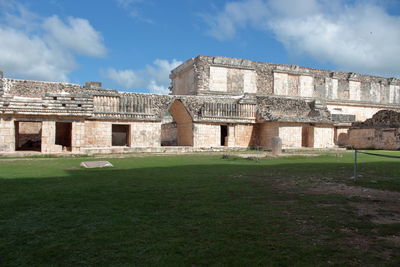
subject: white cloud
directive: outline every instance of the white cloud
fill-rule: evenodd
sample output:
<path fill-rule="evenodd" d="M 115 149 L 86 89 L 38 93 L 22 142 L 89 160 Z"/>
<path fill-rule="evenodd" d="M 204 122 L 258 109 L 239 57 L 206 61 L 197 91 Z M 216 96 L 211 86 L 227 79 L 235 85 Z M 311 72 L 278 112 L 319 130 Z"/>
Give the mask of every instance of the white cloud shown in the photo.
<path fill-rule="evenodd" d="M 146 82 L 142 76 L 139 72 L 128 69 L 126 70 L 117 70 L 113 68 L 111 68 L 107 70 L 106 76 L 113 81 L 118 85 L 126 89 L 131 88 L 140 88 L 145 86 Z"/>
<path fill-rule="evenodd" d="M 236 34 L 238 29 L 243 28 L 248 25 L 251 25 L 255 27 L 259 27 L 263 25 L 268 21 L 266 17 L 270 12 L 265 2 L 261 0 L 245 0 L 247 1 L 232 2 L 228 2 L 225 6 L 224 10 L 215 15 L 204 15 L 203 17 L 210 26 L 208 33 L 215 38 L 219 40 L 223 40 L 233 38 Z"/>
<path fill-rule="evenodd" d="M 227 40 L 237 35 L 238 30 L 246 28 L 253 28 L 274 35 L 276 39 L 282 43 L 289 53 L 296 53 L 306 55 L 322 62 L 334 63 L 341 70 L 362 72 L 387 76 L 395 76 L 400 77 L 400 61 L 396 58 L 400 53 L 400 16 L 390 14 L 381 3 L 374 1 L 359 1 L 351 2 L 319 0 L 300 0 L 296 1 L 284 0 L 243 0 L 226 3 L 224 10 L 213 16 L 209 15 L 205 17 L 210 27 L 208 33 L 219 40 Z"/>
<path fill-rule="evenodd" d="M 148 86 L 149 91 L 152 93 L 159 94 L 168 94 L 169 92 L 169 88 L 167 86 L 159 85 L 153 80 L 152 80 Z"/>
<path fill-rule="evenodd" d="M 95 30 L 86 19 L 69 17 L 66 24 L 56 16 L 51 16 L 53 17 L 46 18 L 43 24 L 44 29 L 48 32 L 49 37 L 62 47 L 76 53 L 91 56 L 103 56 L 107 53 L 100 33 Z"/>
<path fill-rule="evenodd" d="M 169 94 L 169 74 L 171 70 L 183 63 L 175 59 L 171 61 L 166 60 L 162 59 L 156 59 L 152 65 L 145 66 L 145 68 L 137 70 L 128 69 L 124 70 L 118 70 L 111 68 L 106 71 L 105 76 L 111 80 L 117 85 L 125 89 L 148 89 L 150 93 L 163 94 Z"/>
<path fill-rule="evenodd" d="M 147 23 L 153 23 L 153 21 L 151 19 L 143 17 L 141 8 L 140 7 L 141 3 L 142 4 L 146 2 L 143 0 L 116 0 L 117 4 L 127 12 L 131 17 Z"/>
<path fill-rule="evenodd" d="M 14 1 L 10 0 L 9 2 L 0 0 L 0 69 L 4 71 L 7 76 L 20 76 L 32 79 L 60 81 L 68 81 L 68 74 L 76 68 L 75 54 L 79 54 L 89 56 L 104 56 L 106 52 L 101 36 L 90 24 L 87 20 L 79 18 L 68 18 L 67 23 L 65 23 L 56 16 L 43 18 L 31 12 L 24 6 Z"/>
<path fill-rule="evenodd" d="M 73 70 L 76 64 L 71 55 L 60 50 L 48 46 L 41 38 L 34 36 L 30 36 L 20 31 L 9 28 L 0 27 L 0 34 L 1 38 L 0 45 L 0 69 L 4 71 L 7 75 L 22 75 L 33 79 L 46 80 L 67 81 L 67 74 Z"/>
<path fill-rule="evenodd" d="M 147 65 L 145 69 L 149 76 L 153 78 L 156 83 L 164 84 L 169 83 L 169 75 L 171 70 L 182 64 L 182 61 L 177 61 L 179 60 L 173 59 L 170 63 L 168 60 L 156 59 L 153 63 L 153 65 Z"/>

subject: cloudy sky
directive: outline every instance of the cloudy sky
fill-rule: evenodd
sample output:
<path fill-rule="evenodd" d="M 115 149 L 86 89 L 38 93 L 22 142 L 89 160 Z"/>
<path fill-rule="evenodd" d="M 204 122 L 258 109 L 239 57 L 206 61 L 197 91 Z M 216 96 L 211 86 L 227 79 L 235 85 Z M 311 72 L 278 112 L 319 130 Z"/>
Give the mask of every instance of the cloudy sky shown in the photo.
<path fill-rule="evenodd" d="M 104 87 L 130 91 L 160 93 L 168 93 L 169 80 L 168 75 L 170 70 L 189 58 L 199 55 L 236 57 L 265 62 L 299 65 L 318 68 L 357 72 L 400 78 L 400 0 L 197 0 L 34 0 L 0 0 L 0 68 L 6 77 L 55 81 L 63 81 L 82 84 L 86 81 L 102 81 Z"/>

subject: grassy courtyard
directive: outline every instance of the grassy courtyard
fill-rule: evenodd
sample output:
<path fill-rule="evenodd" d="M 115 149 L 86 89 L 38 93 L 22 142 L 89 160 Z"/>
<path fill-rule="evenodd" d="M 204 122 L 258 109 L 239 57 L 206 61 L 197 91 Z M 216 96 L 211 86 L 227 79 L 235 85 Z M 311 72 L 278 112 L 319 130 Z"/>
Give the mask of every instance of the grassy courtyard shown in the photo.
<path fill-rule="evenodd" d="M 232 266 L 283 265 L 373 265 L 400 266 L 400 159 L 379 158 L 366 155 L 359 155 L 361 178 L 352 182 L 353 154 L 347 153 L 308 157 L 245 159 L 234 156 L 224 159 L 219 155 L 193 155 L 109 158 L 115 168 L 87 169 L 79 167 L 80 161 L 99 160 L 92 158 L 34 159 L 0 159 L 0 266 L 86 266 L 90 265 L 191 266 L 223 265 Z"/>

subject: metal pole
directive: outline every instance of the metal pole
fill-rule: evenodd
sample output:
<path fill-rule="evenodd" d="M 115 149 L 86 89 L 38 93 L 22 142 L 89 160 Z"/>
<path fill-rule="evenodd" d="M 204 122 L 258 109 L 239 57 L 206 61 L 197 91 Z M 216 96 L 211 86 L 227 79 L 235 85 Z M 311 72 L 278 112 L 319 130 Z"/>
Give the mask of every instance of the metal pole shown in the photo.
<path fill-rule="evenodd" d="M 354 174 L 353 179 L 356 180 L 357 180 L 357 151 L 355 148 L 354 153 Z"/>

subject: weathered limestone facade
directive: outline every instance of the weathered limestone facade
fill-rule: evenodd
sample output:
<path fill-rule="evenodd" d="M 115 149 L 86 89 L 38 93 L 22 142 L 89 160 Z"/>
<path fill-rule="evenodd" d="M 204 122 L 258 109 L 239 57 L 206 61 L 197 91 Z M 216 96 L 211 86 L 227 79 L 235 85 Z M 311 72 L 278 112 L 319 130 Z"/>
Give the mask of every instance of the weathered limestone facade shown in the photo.
<path fill-rule="evenodd" d="M 0 78 L 0 152 L 13 152 L 17 150 L 28 151 L 40 151 L 44 153 L 59 153 L 64 152 L 85 153 L 89 150 L 93 152 L 121 152 L 137 147 L 155 147 L 160 146 L 161 138 L 161 124 L 162 114 L 168 105 L 169 97 L 152 95 L 128 93 L 121 93 L 114 90 L 102 89 L 100 83 L 89 82 L 84 86 L 62 83 L 42 82 Z"/>
<path fill-rule="evenodd" d="M 273 137 L 281 137 L 283 148 L 298 148 L 302 147 L 325 148 L 347 145 L 348 139 L 347 131 L 352 122 L 369 118 L 378 111 L 384 109 L 400 110 L 400 80 L 349 73 L 313 69 L 301 67 L 263 63 L 231 58 L 200 56 L 187 61 L 171 72 L 171 95 L 128 93 L 102 88 L 100 82 L 88 82 L 83 86 L 74 84 L 20 80 L 0 77 L 0 152 L 28 151 L 33 150 L 45 153 L 94 153 L 129 152 L 144 148 L 156 149 L 165 146 L 181 146 L 198 148 L 227 147 L 239 148 L 258 147 L 270 149 Z"/>
<path fill-rule="evenodd" d="M 361 149 L 365 149 L 370 148 L 375 149 L 398 150 L 400 149 L 400 113 L 390 110 L 383 110 L 378 112 L 371 118 L 363 122 L 357 122 L 353 124 L 349 131 L 349 136 L 348 145 L 354 148 Z"/>
<path fill-rule="evenodd" d="M 365 120 L 372 117 L 378 111 L 388 109 L 400 111 L 400 80 L 393 78 L 388 78 L 345 72 L 340 72 L 308 68 L 299 66 L 272 64 L 232 58 L 200 56 L 189 60 L 172 71 L 170 77 L 172 81 L 171 94 L 204 96 L 217 95 L 228 97 L 239 97 L 254 95 L 258 98 L 257 109 L 258 116 L 265 112 L 261 102 L 266 100 L 277 99 L 272 103 L 267 104 L 268 109 L 272 111 L 273 116 L 259 119 L 259 116 L 256 121 L 259 130 L 258 139 L 258 145 L 264 147 L 270 147 L 271 138 L 275 135 L 282 137 L 283 147 L 306 147 L 325 148 L 332 147 L 336 145 L 345 146 L 348 139 L 347 132 L 352 122 Z M 317 109 L 326 113 L 315 117 L 311 114 L 306 114 L 306 108 L 301 114 L 302 105 L 315 105 Z M 281 105 L 280 101 L 287 104 Z M 260 122 L 265 121 L 265 126 Z"/>

